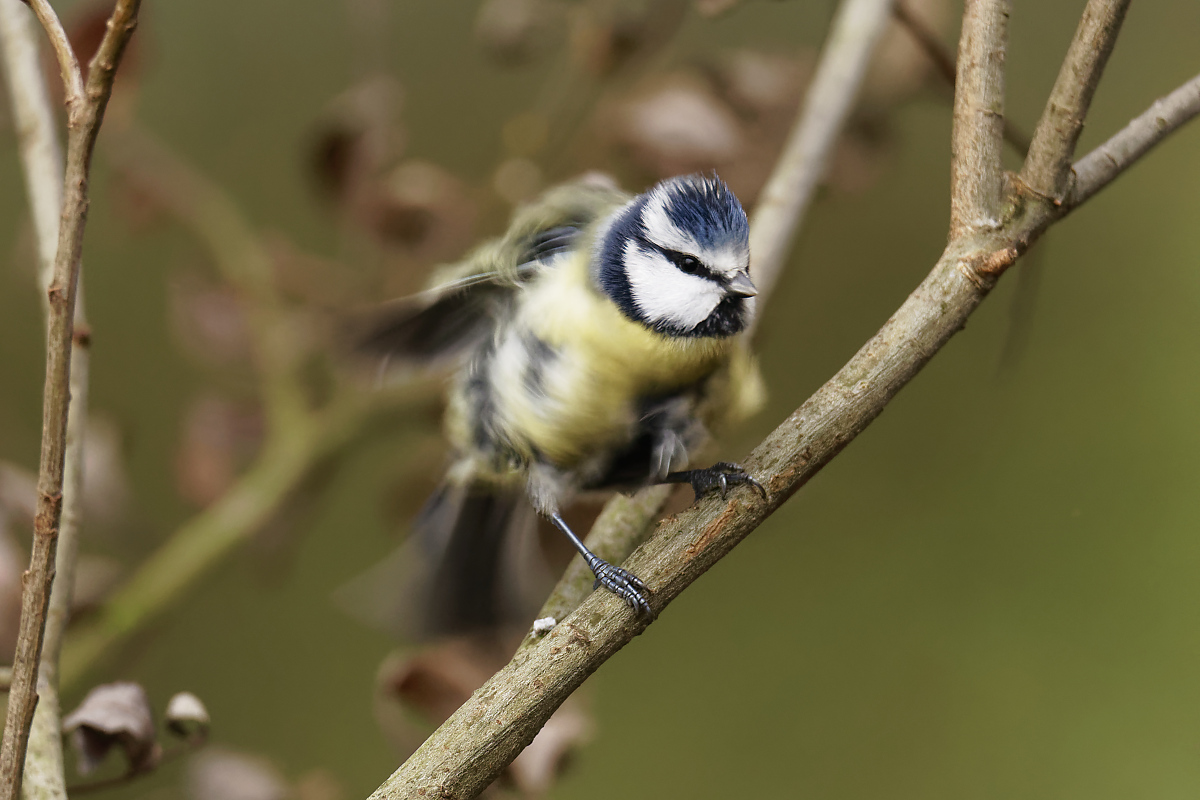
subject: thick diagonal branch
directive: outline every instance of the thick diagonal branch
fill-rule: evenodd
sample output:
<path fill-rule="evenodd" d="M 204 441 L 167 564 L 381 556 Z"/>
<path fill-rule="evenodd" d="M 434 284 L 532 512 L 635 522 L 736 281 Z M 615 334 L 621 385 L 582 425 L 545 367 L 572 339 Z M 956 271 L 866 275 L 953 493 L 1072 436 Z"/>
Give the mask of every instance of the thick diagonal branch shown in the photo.
<path fill-rule="evenodd" d="M 1065 198 L 1070 188 L 1071 162 L 1091 102 L 1129 6 L 1130 0 L 1089 0 L 1036 129 L 1020 178 L 1029 189 L 1058 202 Z"/>
<path fill-rule="evenodd" d="M 651 586 L 651 604 L 657 613 L 761 523 L 874 420 L 892 398 L 964 324 L 1001 275 L 1051 225 L 1079 204 L 1055 204 L 1038 195 L 1026 193 L 1006 198 L 1011 215 L 989 231 L 953 239 L 930 274 L 871 340 L 826 384 L 785 421 L 742 463 L 769 488 L 769 500 L 764 501 L 748 489 L 740 489 L 729 502 L 712 498 L 662 522 L 650 540 L 625 563 Z M 372 800 L 419 797 L 474 798 L 533 738 L 557 708 L 590 674 L 648 625 L 612 594 L 597 591 L 537 643 L 522 648 L 510 663 L 477 691 L 372 796 Z M 1116 171 L 1097 176 L 1092 194 L 1151 147 L 1143 142 Z M 1080 163 L 1081 167 L 1111 145 L 1112 140 Z M 1163 138 L 1175 126 L 1165 126 L 1153 139 Z M 1200 96 L 1189 107 L 1200 105 Z"/>
<path fill-rule="evenodd" d="M 958 53 L 951 151 L 951 209 L 950 238 L 957 238 L 975 231 L 986 230 L 997 225 L 1002 194 L 1003 178 L 1001 159 L 1003 144 L 1005 73 L 1008 19 L 1012 0 L 966 0 Z"/>

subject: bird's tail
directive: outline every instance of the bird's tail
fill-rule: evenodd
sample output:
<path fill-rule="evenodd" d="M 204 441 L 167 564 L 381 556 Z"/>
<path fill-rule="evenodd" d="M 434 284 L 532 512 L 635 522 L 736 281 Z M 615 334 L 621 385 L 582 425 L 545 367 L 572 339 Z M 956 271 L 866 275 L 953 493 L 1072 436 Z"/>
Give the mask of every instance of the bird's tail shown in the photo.
<path fill-rule="evenodd" d="M 549 589 L 549 574 L 542 559 L 535 512 L 519 486 L 503 487 L 481 482 L 458 483 L 447 481 L 436 489 L 417 516 L 410 537 L 402 547 L 338 591 L 334 598 L 349 613 L 376 627 L 410 638 L 421 639 L 475 632 L 500 632 L 529 622 Z"/>
<path fill-rule="evenodd" d="M 425 585 L 420 588 L 421 632 L 426 635 L 440 635 L 499 629 L 512 625 L 528 623 L 545 586 L 538 542 L 536 514 L 520 487 L 503 487 L 477 482 L 462 486 L 445 483 L 430 496 L 414 523 L 414 543 L 421 548 L 425 566 Z"/>

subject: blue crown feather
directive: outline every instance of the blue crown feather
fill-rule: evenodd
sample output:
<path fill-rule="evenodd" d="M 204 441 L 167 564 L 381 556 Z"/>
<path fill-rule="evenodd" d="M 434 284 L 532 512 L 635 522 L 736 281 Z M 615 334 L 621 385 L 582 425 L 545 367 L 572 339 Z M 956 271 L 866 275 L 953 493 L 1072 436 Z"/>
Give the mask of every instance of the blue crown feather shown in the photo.
<path fill-rule="evenodd" d="M 712 249 L 730 241 L 744 243 L 748 241 L 749 223 L 745 212 L 738 199 L 723 181 L 716 177 L 689 175 L 666 180 L 657 188 L 665 197 L 664 210 L 673 224 L 692 235 L 701 246 Z"/>

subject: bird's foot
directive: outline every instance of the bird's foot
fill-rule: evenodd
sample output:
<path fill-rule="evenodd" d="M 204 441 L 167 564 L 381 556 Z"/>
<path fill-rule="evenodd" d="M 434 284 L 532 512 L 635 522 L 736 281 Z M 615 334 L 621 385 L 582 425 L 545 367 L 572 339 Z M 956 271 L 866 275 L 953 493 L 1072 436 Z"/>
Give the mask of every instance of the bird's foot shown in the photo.
<path fill-rule="evenodd" d="M 686 482 L 691 485 L 697 498 L 718 489 L 723 499 L 727 496 L 729 488 L 738 485 L 747 485 L 753 487 L 765 501 L 768 496 L 765 488 L 739 465 L 728 462 L 718 462 L 711 467 L 675 473 L 669 476 L 674 482 Z"/>
<path fill-rule="evenodd" d="M 627 604 L 640 614 L 650 616 L 652 612 L 646 597 L 649 588 L 635 575 L 619 567 L 614 566 L 601 559 L 597 558 L 589 564 L 596 576 L 593 589 L 602 586 L 626 601 Z"/>

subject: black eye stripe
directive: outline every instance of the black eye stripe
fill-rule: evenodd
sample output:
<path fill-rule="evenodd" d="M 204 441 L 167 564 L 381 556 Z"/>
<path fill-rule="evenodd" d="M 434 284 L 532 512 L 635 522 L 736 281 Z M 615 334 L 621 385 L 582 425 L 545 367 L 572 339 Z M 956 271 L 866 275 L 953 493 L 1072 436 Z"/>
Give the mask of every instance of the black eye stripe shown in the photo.
<path fill-rule="evenodd" d="M 689 254 L 663 248 L 662 252 L 680 271 L 686 274 L 696 275 L 713 280 L 718 278 L 697 258 Z"/>

